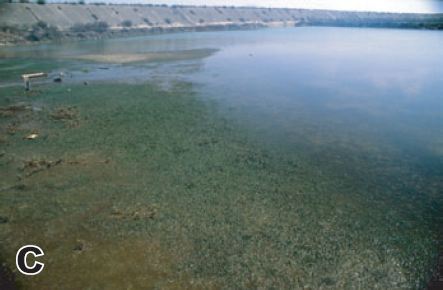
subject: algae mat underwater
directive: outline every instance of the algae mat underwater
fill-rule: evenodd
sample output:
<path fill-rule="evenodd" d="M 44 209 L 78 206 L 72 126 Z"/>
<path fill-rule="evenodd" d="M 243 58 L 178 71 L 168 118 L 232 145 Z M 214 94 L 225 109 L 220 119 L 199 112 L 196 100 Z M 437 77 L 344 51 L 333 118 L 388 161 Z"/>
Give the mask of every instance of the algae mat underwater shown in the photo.
<path fill-rule="evenodd" d="M 400 151 L 390 151 L 379 145 L 375 150 L 365 138 L 345 142 L 346 136 L 327 127 L 313 134 L 314 126 L 301 110 L 297 112 L 299 126 L 287 125 L 298 130 L 287 139 L 298 137 L 296 146 L 264 134 L 259 122 L 253 127 L 247 113 L 235 118 L 244 106 L 240 103 L 225 109 L 218 99 L 208 98 L 202 84 L 179 76 L 208 69 L 181 61 L 154 65 L 158 81 L 133 82 L 93 81 L 84 84 L 77 76 L 92 76 L 101 69 L 83 62 L 75 64 L 74 78 L 59 84 L 45 82 L 35 86 L 31 92 L 24 92 L 22 86 L 14 85 L 1 88 L 1 108 L 0 253 L 9 268 L 14 269 L 15 251 L 25 244 L 36 244 L 44 249 L 45 270 L 35 277 L 15 276 L 17 285 L 25 289 L 276 289 L 378 289 L 421 288 L 430 276 L 437 247 L 437 235 L 434 211 L 439 207 L 439 162 L 428 162 L 425 170 L 416 170 Z M 238 37 L 259 32 L 225 32 L 217 35 Z M 131 71 L 132 65 L 110 66 L 109 71 Z M 11 59 L 3 63 L 17 68 L 20 60 Z M 216 54 L 226 59 L 238 52 L 226 50 L 231 55 Z M 81 72 L 81 66 L 85 66 L 92 72 Z M 263 53 L 257 48 L 253 56 Z M 208 65 L 217 60 L 210 57 Z"/>
<path fill-rule="evenodd" d="M 312 168 L 292 156 L 278 156 L 256 146 L 229 122 L 217 116 L 208 105 L 195 98 L 190 84 L 176 83 L 167 91 L 154 85 L 116 85 L 70 86 L 70 93 L 63 87 L 43 87 L 41 92 L 31 98 L 33 102 L 42 104 L 41 110 L 24 109 L 2 119 L 2 125 L 13 123 L 18 127 L 14 134 L 8 134 L 3 142 L 2 181 L 1 212 L 9 221 L 2 225 L 2 249 L 11 265 L 15 249 L 31 241 L 45 249 L 46 270 L 39 277 L 18 279 L 25 288 L 39 289 L 56 288 L 159 288 L 279 287 L 358 287 L 370 285 L 401 285 L 409 282 L 402 263 L 414 262 L 410 267 L 424 266 L 427 259 L 420 250 L 420 260 L 415 259 L 417 248 L 421 250 L 426 233 L 413 229 L 396 233 L 396 240 L 390 240 L 390 219 L 379 218 L 368 209 L 371 205 L 339 193 L 330 193 L 333 181 L 315 175 Z M 75 108 L 77 114 L 67 120 L 53 117 L 62 107 Z M 30 102 L 20 88 L 8 91 L 10 100 Z M 23 136 L 32 131 L 38 131 L 40 137 L 35 140 L 22 140 Z M 391 254 L 388 250 L 391 243 L 398 251 Z"/>

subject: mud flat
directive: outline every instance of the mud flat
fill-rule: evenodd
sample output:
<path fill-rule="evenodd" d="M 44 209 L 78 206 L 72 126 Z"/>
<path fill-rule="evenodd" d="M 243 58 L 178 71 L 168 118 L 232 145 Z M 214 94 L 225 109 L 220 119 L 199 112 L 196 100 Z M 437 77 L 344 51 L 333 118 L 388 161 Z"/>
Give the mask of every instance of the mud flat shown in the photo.
<path fill-rule="evenodd" d="M 120 54 L 122 53 L 114 54 L 88 54 L 76 56 L 72 57 L 75 59 L 91 61 L 95 62 L 123 64 L 127 63 L 142 62 L 174 61 L 180 60 L 191 59 L 199 58 L 208 56 L 216 51 L 212 49 L 198 49 L 194 50 L 181 51 L 167 52 L 157 52 L 138 54 Z"/>

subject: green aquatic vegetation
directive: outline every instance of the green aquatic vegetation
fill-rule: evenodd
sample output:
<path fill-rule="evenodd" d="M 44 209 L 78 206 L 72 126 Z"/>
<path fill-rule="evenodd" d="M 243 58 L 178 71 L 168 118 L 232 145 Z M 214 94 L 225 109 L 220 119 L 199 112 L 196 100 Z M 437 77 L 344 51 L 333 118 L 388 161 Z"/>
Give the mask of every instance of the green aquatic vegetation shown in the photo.
<path fill-rule="evenodd" d="M 144 84 L 42 85 L 41 90 L 30 97 L 15 87 L 1 90 L 10 100 L 0 99 L 0 106 L 7 106 L 14 102 L 30 102 L 43 108 L 18 121 L 18 126 L 29 122 L 43 137 L 28 142 L 15 135 L 2 144 L 1 170 L 6 173 L 4 183 L 9 188 L 0 194 L 0 215 L 7 218 L 9 222 L 0 224 L 0 246 L 8 263 L 12 265 L 16 247 L 31 240 L 45 249 L 47 270 L 33 280 L 17 277 L 26 287 L 37 289 L 67 285 L 73 289 L 92 287 L 112 289 L 152 287 L 163 288 L 268 288 L 289 289 L 307 287 L 315 289 L 324 288 L 352 289 L 361 288 L 413 288 L 423 282 L 427 274 L 416 270 L 427 268 L 432 257 L 433 241 L 427 226 L 417 227 L 413 218 L 366 197 L 367 192 L 351 181 L 339 179 L 325 170 L 320 173 L 316 164 L 307 162 L 303 154 L 271 150 L 249 135 L 242 127 L 218 114 L 215 104 L 201 100 L 190 83 L 175 81 L 166 89 L 158 84 Z M 64 126 L 59 119 L 79 119 L 80 126 Z M 17 178 L 24 165 L 28 173 Z M 2 125 L 11 119 L 1 118 Z"/>

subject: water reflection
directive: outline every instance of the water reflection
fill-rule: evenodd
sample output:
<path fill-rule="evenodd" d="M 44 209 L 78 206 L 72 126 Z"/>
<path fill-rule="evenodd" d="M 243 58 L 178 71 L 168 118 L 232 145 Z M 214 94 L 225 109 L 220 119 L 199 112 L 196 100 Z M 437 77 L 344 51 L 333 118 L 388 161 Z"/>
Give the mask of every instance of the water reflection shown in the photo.
<path fill-rule="evenodd" d="M 245 41 L 228 47 L 208 60 L 203 70 L 194 78 L 205 85 L 205 94 L 211 95 L 227 106 L 234 107 L 238 117 L 248 122 L 253 126 L 270 126 L 279 122 L 287 124 L 278 128 L 280 135 L 279 142 L 292 130 L 303 127 L 303 123 L 308 122 L 319 127 L 331 127 L 335 130 L 353 132 L 357 135 L 373 134 L 372 138 L 378 142 L 380 136 L 402 146 L 412 142 L 415 149 L 426 150 L 438 158 L 442 157 L 440 148 L 443 138 L 443 51 L 438 48 L 443 46 L 443 35 L 438 32 L 399 30 L 335 28 L 299 28 L 288 31 L 284 40 L 280 34 L 269 31 L 257 34 L 260 42 Z M 274 127 L 266 133 L 277 134 Z"/>
<path fill-rule="evenodd" d="M 172 280 L 171 288 L 218 288 L 302 288 L 418 288 L 429 276 L 442 209 L 443 143 L 443 70 L 443 38 L 440 32 L 402 30 L 332 28 L 297 28 L 250 31 L 173 34 L 116 40 L 93 41 L 2 49 L 0 76 L 5 83 L 30 68 L 54 72 L 62 69 L 72 76 L 59 84 L 45 84 L 28 96 L 15 86 L 0 90 L 5 108 L 1 126 L 13 134 L 3 134 L 8 144 L 2 155 L 5 191 L 0 195 L 0 214 L 13 222 L 5 224 L 1 245 L 13 260 L 15 245 L 31 237 L 48 249 L 54 268 L 39 280 L 22 281 L 36 287 L 65 284 L 77 289 L 100 283 L 101 288 L 147 287 L 162 288 Z M 177 53 L 196 48 L 219 49 L 201 57 L 170 62 L 110 64 L 76 60 L 76 56 L 103 54 L 107 57 L 154 51 L 173 51 Z M 10 104 L 18 102 L 35 103 L 43 110 L 13 114 Z M 43 137 L 33 143 L 20 138 L 27 130 L 38 130 Z M 65 120 L 56 119 L 65 111 L 76 113 Z M 59 163 L 55 169 L 43 165 Z M 158 84 L 170 81 L 166 89 Z"/>

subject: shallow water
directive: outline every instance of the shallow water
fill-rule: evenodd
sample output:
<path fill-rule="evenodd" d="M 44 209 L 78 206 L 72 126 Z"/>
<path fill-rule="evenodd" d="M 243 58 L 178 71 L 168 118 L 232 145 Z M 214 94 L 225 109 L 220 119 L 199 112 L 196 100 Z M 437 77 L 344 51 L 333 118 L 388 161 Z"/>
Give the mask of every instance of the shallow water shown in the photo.
<path fill-rule="evenodd" d="M 74 290 L 91 284 L 96 288 L 149 287 L 156 288 L 310 288 L 353 289 L 357 288 L 408 289 L 420 288 L 430 276 L 437 251 L 437 240 L 441 226 L 443 175 L 443 57 L 443 33 L 430 31 L 385 29 L 305 28 L 170 34 L 144 37 L 0 49 L 0 93 L 2 106 L 25 102 L 42 109 L 2 117 L 2 191 L 0 197 L 0 214 L 9 220 L 2 224 L 1 246 L 6 262 L 13 261 L 14 248 L 32 240 L 47 250 L 47 271 L 33 280 L 16 279 L 26 287 L 41 288 L 69 283 Z M 167 51 L 179 53 L 197 51 L 192 56 L 137 63 L 100 63 L 77 59 L 83 55 L 129 55 Z M 22 73 L 41 69 L 49 71 L 51 77 L 63 71 L 66 77 L 63 83 L 36 82 L 33 94 L 23 94 L 18 77 Z M 57 109 L 73 105 L 74 117 L 58 120 L 53 117 Z M 58 168 L 41 170 L 35 161 L 54 162 L 63 159 Z M 42 136 L 34 142 L 23 141 L 22 136 L 34 130 Z M 72 267 L 76 273 L 65 274 Z"/>

